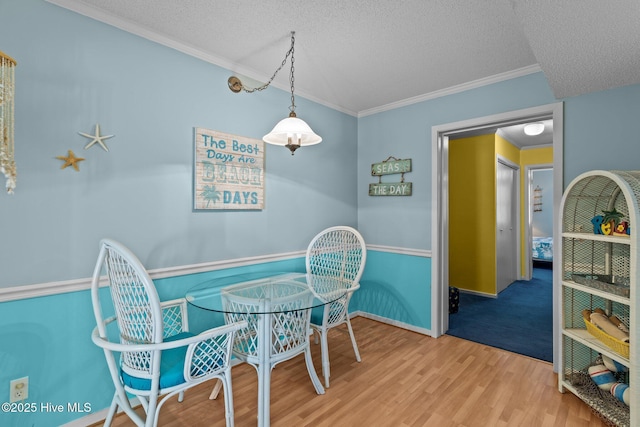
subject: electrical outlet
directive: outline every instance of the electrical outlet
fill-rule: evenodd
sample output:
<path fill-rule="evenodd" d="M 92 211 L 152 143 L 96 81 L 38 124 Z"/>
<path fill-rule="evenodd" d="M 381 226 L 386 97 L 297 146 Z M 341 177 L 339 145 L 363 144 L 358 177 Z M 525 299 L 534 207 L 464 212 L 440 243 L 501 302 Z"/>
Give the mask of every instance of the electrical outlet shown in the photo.
<path fill-rule="evenodd" d="M 28 397 L 28 383 L 29 377 L 23 377 L 21 378 L 10 381 L 10 403 L 26 400 Z"/>

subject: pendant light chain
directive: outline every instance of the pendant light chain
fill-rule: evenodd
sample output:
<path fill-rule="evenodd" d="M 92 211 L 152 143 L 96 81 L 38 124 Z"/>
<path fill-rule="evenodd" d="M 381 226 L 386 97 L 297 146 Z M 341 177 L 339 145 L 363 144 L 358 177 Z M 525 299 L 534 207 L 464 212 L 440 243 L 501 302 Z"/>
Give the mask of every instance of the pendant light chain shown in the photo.
<path fill-rule="evenodd" d="M 242 90 L 248 93 L 252 93 L 256 91 L 261 91 L 267 88 L 272 82 L 275 78 L 278 73 L 283 67 L 286 63 L 290 54 L 292 58 L 292 70 L 293 68 L 293 55 L 295 38 L 294 37 L 295 32 L 293 30 L 291 33 L 291 46 L 281 64 L 276 70 L 272 76 L 268 81 L 268 82 L 261 86 L 254 88 L 247 88 L 242 85 Z M 293 72 L 291 70 L 291 78 Z M 292 83 L 292 90 L 293 88 L 293 81 Z"/>
<path fill-rule="evenodd" d="M 290 74 L 291 96 L 291 106 L 289 107 L 290 111 L 290 116 L 295 117 L 295 109 L 294 86 L 294 80 L 295 82 L 294 73 L 294 54 L 295 32 L 292 32 L 291 37 L 291 46 L 290 50 L 291 54 L 291 67 Z"/>

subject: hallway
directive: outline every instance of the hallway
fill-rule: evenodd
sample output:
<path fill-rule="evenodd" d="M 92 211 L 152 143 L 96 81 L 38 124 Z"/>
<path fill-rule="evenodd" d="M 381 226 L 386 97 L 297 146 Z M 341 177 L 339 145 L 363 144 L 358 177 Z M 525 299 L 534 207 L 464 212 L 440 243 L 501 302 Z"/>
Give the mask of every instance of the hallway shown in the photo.
<path fill-rule="evenodd" d="M 459 312 L 449 315 L 449 329 L 446 334 L 521 354 L 552 363 L 553 355 L 552 269 L 534 268 L 532 281 L 515 281 L 496 298 L 490 298 L 464 292 L 460 292 Z"/>

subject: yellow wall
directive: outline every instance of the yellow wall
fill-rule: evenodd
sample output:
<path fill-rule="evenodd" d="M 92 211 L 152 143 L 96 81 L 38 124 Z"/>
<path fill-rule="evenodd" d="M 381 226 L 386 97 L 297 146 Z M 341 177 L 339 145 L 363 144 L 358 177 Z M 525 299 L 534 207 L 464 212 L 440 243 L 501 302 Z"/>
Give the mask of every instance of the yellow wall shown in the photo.
<path fill-rule="evenodd" d="M 449 282 L 451 286 L 483 293 L 495 294 L 496 270 L 495 249 L 496 221 L 495 190 L 495 146 L 494 135 L 485 135 L 449 141 Z"/>
<path fill-rule="evenodd" d="M 524 167 L 528 165 L 545 164 L 553 164 L 553 147 L 546 147 L 544 148 L 539 148 L 526 150 L 522 150 L 520 155 L 521 159 L 521 166 L 524 174 Z"/>
<path fill-rule="evenodd" d="M 501 156 L 507 159 L 517 165 L 521 164 L 520 163 L 521 150 L 497 134 L 491 136 L 495 136 L 495 140 L 496 154 Z M 497 171 L 497 165 L 494 165 Z"/>
<path fill-rule="evenodd" d="M 526 204 L 524 187 L 526 183 L 525 167 L 529 165 L 553 163 L 553 148 L 549 147 L 523 150 L 519 149 L 498 135 L 490 134 L 473 137 L 449 140 L 449 284 L 464 290 L 496 295 L 496 156 L 499 155 L 520 166 L 520 224 L 521 254 L 524 255 L 524 234 L 525 230 L 524 215 Z M 525 260 L 521 255 L 521 271 L 524 271 Z"/>

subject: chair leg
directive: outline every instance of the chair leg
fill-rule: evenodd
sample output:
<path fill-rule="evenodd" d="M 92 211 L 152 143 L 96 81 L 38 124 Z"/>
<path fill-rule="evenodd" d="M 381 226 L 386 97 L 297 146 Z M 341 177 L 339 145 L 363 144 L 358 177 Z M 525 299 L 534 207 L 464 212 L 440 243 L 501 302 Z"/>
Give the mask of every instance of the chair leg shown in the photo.
<path fill-rule="evenodd" d="M 110 406 L 104 425 L 105 427 L 109 427 L 111 424 L 113 417 L 115 414 L 118 406 L 116 398 L 116 396 L 115 395 Z"/>
<path fill-rule="evenodd" d="M 114 417 L 118 407 L 120 407 L 138 427 L 141 427 L 145 425 L 145 421 L 137 414 L 130 404 L 127 396 L 123 389 L 120 389 L 120 394 L 118 389 L 115 394 L 107 416 L 105 422 L 104 426 L 110 426 L 113 418 Z M 147 412 L 147 402 L 144 397 L 138 396 L 140 403 L 143 407 L 146 415 Z"/>
<path fill-rule="evenodd" d="M 305 357 L 306 366 L 311 379 L 317 394 L 321 395 L 326 393 L 318 377 L 313 364 L 311 351 L 310 347 L 308 343 L 304 353 Z"/>
<path fill-rule="evenodd" d="M 218 379 L 217 378 L 215 386 L 213 388 L 211 393 L 209 397 L 210 400 L 215 400 L 217 397 L 221 388 L 222 388 L 223 384 L 222 380 Z M 226 395 L 226 390 L 225 392 L 225 397 Z"/>
<path fill-rule="evenodd" d="M 229 371 L 224 374 L 224 378 L 222 380 L 218 380 L 218 384 L 216 384 L 216 387 L 224 385 L 225 414 L 226 423 L 226 427 L 234 427 L 234 408 L 233 401 L 232 384 L 230 374 L 230 368 Z"/>
<path fill-rule="evenodd" d="M 148 412 L 149 402 L 147 398 L 143 396 L 138 396 L 138 399 L 140 404 L 143 408 L 146 415 Z M 128 403 L 128 400 L 127 401 Z"/>
<path fill-rule="evenodd" d="M 158 408 L 158 395 L 154 396 L 150 396 L 149 399 L 146 422 L 145 423 L 145 427 L 156 427 L 158 422 L 159 413 Z"/>
<path fill-rule="evenodd" d="M 329 389 L 330 366 L 328 348 L 328 334 L 326 329 L 323 329 L 320 334 L 321 338 L 321 348 L 322 370 L 325 382 L 325 386 Z"/>
<path fill-rule="evenodd" d="M 352 327 L 350 321 L 349 317 L 347 317 L 346 321 L 348 329 L 351 339 L 355 355 L 358 362 L 361 362 L 361 358 L 359 352 L 356 342 Z"/>

